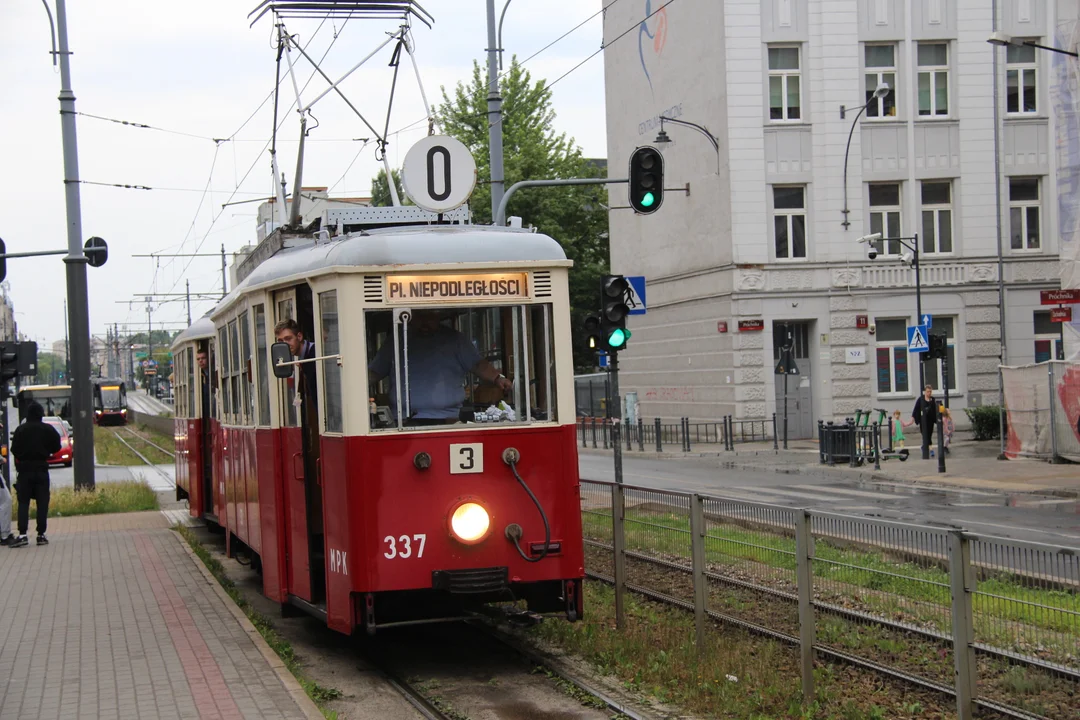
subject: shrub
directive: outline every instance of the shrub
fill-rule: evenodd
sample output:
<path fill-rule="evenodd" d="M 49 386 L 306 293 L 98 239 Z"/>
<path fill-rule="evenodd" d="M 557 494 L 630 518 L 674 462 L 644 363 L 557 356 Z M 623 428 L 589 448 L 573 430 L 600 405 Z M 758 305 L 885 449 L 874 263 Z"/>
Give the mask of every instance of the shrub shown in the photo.
<path fill-rule="evenodd" d="M 995 439 L 1000 437 L 1001 423 L 999 416 L 1001 409 L 998 405 L 984 406 L 964 409 L 972 425 L 973 439 L 979 441 Z M 1007 432 L 1007 414 L 1005 420 L 1005 427 Z"/>

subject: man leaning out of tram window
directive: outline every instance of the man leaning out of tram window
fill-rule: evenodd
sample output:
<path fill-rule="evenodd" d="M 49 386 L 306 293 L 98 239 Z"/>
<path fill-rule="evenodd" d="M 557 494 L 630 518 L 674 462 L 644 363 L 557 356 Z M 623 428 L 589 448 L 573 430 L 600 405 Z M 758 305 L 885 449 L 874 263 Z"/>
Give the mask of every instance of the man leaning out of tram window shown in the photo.
<path fill-rule="evenodd" d="M 315 345 L 312 341 L 306 340 L 296 321 L 292 319 L 287 319 L 278 323 L 275 327 L 275 337 L 277 341 L 286 343 L 289 347 L 291 354 L 299 359 L 312 359 L 316 357 Z M 304 388 L 308 387 L 314 388 L 316 381 L 316 372 L 315 363 L 305 363 L 301 365 L 303 379 L 302 383 L 301 394 L 304 395 Z"/>
<path fill-rule="evenodd" d="M 513 388 L 513 383 L 482 357 L 471 342 L 460 332 L 442 323 L 449 313 L 433 310 L 420 310 L 415 312 L 410 324 L 408 348 L 410 414 L 407 423 L 411 425 L 429 425 L 452 424 L 458 421 L 464 399 L 463 382 L 467 373 L 471 372 L 505 392 Z M 392 343 L 386 343 L 379 350 L 369 365 L 372 383 L 392 375 L 394 356 Z M 391 377 L 391 404 L 396 406 L 396 389 L 393 385 L 397 378 Z"/>

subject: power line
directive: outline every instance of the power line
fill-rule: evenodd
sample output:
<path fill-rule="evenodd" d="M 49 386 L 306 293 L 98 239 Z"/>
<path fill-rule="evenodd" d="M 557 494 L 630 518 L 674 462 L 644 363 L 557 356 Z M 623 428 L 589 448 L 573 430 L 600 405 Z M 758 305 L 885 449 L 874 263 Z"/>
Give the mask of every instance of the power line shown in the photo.
<path fill-rule="evenodd" d="M 139 129 L 146 129 L 175 135 L 188 137 L 217 143 L 226 142 L 232 138 L 216 138 L 180 131 L 158 127 L 143 123 L 106 117 L 83 112 L 76 112 L 77 115 L 103 121 L 122 125 Z"/>

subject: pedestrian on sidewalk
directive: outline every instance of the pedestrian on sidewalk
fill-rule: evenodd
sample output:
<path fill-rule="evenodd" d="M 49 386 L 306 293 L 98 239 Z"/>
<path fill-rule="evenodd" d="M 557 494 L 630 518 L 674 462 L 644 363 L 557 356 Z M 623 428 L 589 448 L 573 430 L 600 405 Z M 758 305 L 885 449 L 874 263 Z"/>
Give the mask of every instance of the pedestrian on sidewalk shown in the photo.
<path fill-rule="evenodd" d="M 905 428 L 912 426 L 914 422 L 910 420 L 904 421 L 900 410 L 895 410 L 893 414 L 893 450 L 904 449 L 905 445 Z"/>
<path fill-rule="evenodd" d="M 950 409 L 943 406 L 940 410 L 942 416 L 942 420 L 944 435 L 944 452 L 949 455 L 950 451 L 951 439 L 954 433 L 955 426 Z"/>
<path fill-rule="evenodd" d="M 933 390 L 930 385 L 926 385 L 922 396 L 918 398 L 913 409 L 912 418 L 922 431 L 922 449 L 924 459 L 931 457 L 932 435 L 938 419 L 937 401 L 933 398 Z"/>
<path fill-rule="evenodd" d="M 57 431 L 50 425 L 43 422 L 44 411 L 40 403 L 34 402 L 28 407 L 25 422 L 16 429 L 12 437 L 11 454 L 15 458 L 17 477 L 16 487 L 18 502 L 18 537 L 8 546 L 14 548 L 28 546 L 29 507 L 31 500 L 36 500 L 37 545 L 45 545 L 49 543 L 46 536 L 48 509 L 50 497 L 50 484 L 48 459 L 61 448 L 61 440 Z"/>
<path fill-rule="evenodd" d="M 15 536 L 11 532 L 11 523 L 12 501 L 7 479 L 6 481 L 0 474 L 0 545 L 4 546 L 8 546 L 15 540 Z M 6 448 L 4 453 L 0 455 L 0 466 L 7 465 Z"/>

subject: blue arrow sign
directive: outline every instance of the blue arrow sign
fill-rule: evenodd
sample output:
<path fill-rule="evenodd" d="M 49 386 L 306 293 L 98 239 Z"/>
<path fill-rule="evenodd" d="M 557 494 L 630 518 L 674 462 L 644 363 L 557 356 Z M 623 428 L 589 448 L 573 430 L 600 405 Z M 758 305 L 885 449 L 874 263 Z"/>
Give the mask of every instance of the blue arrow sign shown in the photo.
<path fill-rule="evenodd" d="M 625 276 L 630 288 L 629 309 L 629 315 L 642 315 L 646 314 L 646 278 L 643 276 Z"/>
<path fill-rule="evenodd" d="M 908 338 L 908 348 L 909 352 L 917 353 L 926 352 L 929 350 L 927 339 L 927 328 L 923 325 L 907 328 Z"/>
<path fill-rule="evenodd" d="M 932 328 L 932 316 L 929 314 L 922 314 L 920 324 L 924 326 L 928 330 Z"/>

